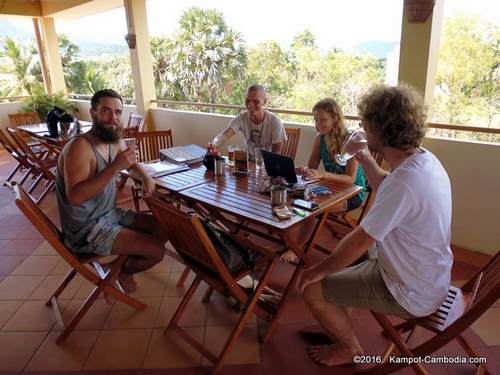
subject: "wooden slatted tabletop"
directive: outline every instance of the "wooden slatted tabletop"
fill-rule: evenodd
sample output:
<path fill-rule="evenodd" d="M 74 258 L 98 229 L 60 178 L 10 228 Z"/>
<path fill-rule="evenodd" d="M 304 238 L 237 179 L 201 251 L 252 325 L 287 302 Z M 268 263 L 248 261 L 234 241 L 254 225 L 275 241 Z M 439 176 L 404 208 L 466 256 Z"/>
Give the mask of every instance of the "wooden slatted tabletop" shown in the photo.
<path fill-rule="evenodd" d="M 184 199 L 209 206 L 212 209 L 217 209 L 225 211 L 242 219 L 247 220 L 279 230 L 286 230 L 301 221 L 320 214 L 329 208 L 344 201 L 360 192 L 361 188 L 354 185 L 346 185 L 322 181 L 318 184 L 328 187 L 332 192 L 332 194 L 317 197 L 320 208 L 312 212 L 306 212 L 306 218 L 295 215 L 290 219 L 280 221 L 273 213 L 269 193 L 259 193 L 257 189 L 259 176 L 252 172 L 248 177 L 239 177 L 229 174 L 222 178 L 220 177 L 205 180 L 205 182 L 178 192 Z M 290 203 L 293 198 L 288 198 Z"/>

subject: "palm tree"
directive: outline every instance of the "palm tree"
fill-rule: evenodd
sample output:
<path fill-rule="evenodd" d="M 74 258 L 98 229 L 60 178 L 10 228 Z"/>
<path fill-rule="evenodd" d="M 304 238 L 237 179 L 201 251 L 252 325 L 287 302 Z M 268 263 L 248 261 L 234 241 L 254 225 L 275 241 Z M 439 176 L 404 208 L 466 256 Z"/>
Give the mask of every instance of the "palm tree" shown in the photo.
<path fill-rule="evenodd" d="M 241 78 L 244 73 L 246 64 L 246 54 L 243 41 L 240 34 L 234 31 L 227 26 L 222 14 L 215 10 L 209 10 L 193 7 L 186 11 L 182 16 L 180 22 L 180 30 L 176 36 L 169 63 L 175 77 L 186 96 L 199 101 L 206 97 L 214 104 L 219 95 L 230 86 L 231 82 Z"/>
<path fill-rule="evenodd" d="M 18 96 L 31 95 L 36 88 L 42 87 L 42 82 L 41 77 L 38 73 L 37 66 L 39 63 L 37 51 L 32 45 L 25 46 L 11 37 L 7 36 L 2 39 L 2 44 L 0 48 L 0 57 L 7 62 L 8 67 L 7 71 L 14 77 L 6 83 L 3 87 L 0 87 L 0 92 L 7 96 Z"/>

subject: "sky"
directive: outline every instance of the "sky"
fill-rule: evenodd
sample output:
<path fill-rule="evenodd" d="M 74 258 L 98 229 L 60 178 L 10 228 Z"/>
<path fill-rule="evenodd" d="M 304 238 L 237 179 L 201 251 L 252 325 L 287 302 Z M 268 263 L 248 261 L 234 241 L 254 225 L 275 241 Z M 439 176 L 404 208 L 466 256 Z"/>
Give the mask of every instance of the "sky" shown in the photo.
<path fill-rule="evenodd" d="M 332 0 L 290 0 L 284 1 L 274 0 L 253 0 L 249 1 L 233 0 L 147 0 L 147 6 L 149 30 L 152 35 L 171 35 L 176 30 L 181 13 L 191 7 L 214 8 L 222 12 L 228 25 L 236 31 L 240 32 L 247 45 L 253 46 L 265 40 L 274 39 L 283 47 L 288 47 L 295 34 L 308 28 L 315 35 L 317 44 L 324 50 L 336 47 L 348 49 L 360 43 L 374 40 L 390 42 L 400 41 L 402 0 L 350 0 L 346 1 Z M 57 33 L 65 33 L 72 39 L 79 41 L 125 44 L 123 36 L 127 32 L 124 8 L 120 8 L 96 15 L 69 21 L 56 20 Z M 500 0 L 445 0 L 445 16 L 459 11 L 469 14 L 478 14 L 500 25 Z M 10 23 L 29 31 L 33 30 L 31 20 L 16 20 Z M 89 27 L 89 25 L 99 25 L 99 27 Z"/>

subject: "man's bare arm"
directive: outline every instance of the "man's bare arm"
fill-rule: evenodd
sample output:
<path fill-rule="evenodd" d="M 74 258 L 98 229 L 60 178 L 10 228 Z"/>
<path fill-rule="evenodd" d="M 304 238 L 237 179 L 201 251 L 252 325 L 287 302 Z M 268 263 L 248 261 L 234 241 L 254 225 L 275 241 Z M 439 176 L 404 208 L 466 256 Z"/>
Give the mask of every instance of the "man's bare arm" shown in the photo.
<path fill-rule="evenodd" d="M 388 174 L 388 172 L 379 166 L 368 150 L 361 150 L 355 154 L 355 158 L 361 165 L 371 187 L 376 191 L 383 180 Z"/>
<path fill-rule="evenodd" d="M 283 142 L 278 142 L 280 143 L 276 143 L 272 144 L 272 152 L 279 153 L 281 153 L 282 148 L 283 144 Z"/>
<path fill-rule="evenodd" d="M 113 179 L 119 171 L 128 167 L 130 154 L 118 155 L 112 163 L 99 173 L 91 176 L 94 157 L 94 153 L 88 142 L 81 138 L 76 138 L 69 146 L 62 155 L 64 167 L 63 171 L 66 191 L 66 196 L 69 202 L 74 205 L 79 205 L 87 201 L 101 192 L 111 179 Z"/>

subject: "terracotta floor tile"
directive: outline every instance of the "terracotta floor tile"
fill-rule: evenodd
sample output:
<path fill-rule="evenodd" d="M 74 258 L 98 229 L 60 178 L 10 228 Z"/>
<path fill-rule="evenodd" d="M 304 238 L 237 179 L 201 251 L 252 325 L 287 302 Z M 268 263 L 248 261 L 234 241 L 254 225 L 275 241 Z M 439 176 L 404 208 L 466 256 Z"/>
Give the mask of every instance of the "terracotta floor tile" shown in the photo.
<path fill-rule="evenodd" d="M 44 279 L 38 287 L 29 297 L 30 300 L 48 300 L 54 292 L 64 278 L 60 275 L 49 275 Z M 73 279 L 66 287 L 62 293 L 58 298 L 65 299 L 72 299 L 83 284 L 83 278 L 77 275 Z"/>
<path fill-rule="evenodd" d="M 211 298 L 209 303 L 207 303 L 207 326 L 211 326 L 232 325 L 236 324 L 240 317 L 242 312 L 234 311 L 231 306 L 235 303 L 233 299 L 229 300 L 225 297 L 219 294 L 214 294 Z M 252 315 L 247 322 L 247 324 L 256 323 L 256 319 L 255 315 Z"/>
<path fill-rule="evenodd" d="M 488 263 L 491 258 L 491 255 L 479 253 L 480 252 L 474 252 L 473 255 L 469 261 L 469 264 L 473 265 L 473 266 L 482 268 L 484 266 Z"/>
<path fill-rule="evenodd" d="M 28 298 L 39 285 L 45 277 L 43 276 L 7 276 L 0 284 L 0 300 L 23 300 Z"/>
<path fill-rule="evenodd" d="M 0 275 L 10 275 L 14 269 L 15 270 L 26 258 L 26 256 L 22 255 L 0 255 Z"/>
<path fill-rule="evenodd" d="M 121 329 L 144 328 L 154 328 L 157 318 L 162 298 L 160 297 L 153 298 L 140 298 L 140 301 L 148 305 L 144 310 L 137 310 L 126 304 L 117 301 L 114 305 L 104 325 L 104 329 Z"/>
<path fill-rule="evenodd" d="M 44 238 L 43 237 L 38 230 L 31 225 L 27 225 L 29 226 L 22 227 L 22 236 L 17 237 L 19 238 L 28 239 L 39 239 L 43 241 Z"/>
<path fill-rule="evenodd" d="M 166 255 L 161 262 L 157 264 L 154 267 L 144 272 L 149 273 L 169 273 L 172 269 L 173 264 L 174 260 L 170 257 Z"/>
<path fill-rule="evenodd" d="M 23 301 L 18 300 L 16 301 L 0 301 L 0 327 L 1 329 L 6 322 L 7 322 L 23 303 Z"/>
<path fill-rule="evenodd" d="M 148 273 L 145 272 L 134 275 L 137 285 L 137 291 L 130 295 L 136 298 L 147 297 L 162 297 L 164 293 L 169 277 L 169 273 Z"/>
<path fill-rule="evenodd" d="M 15 275 L 48 275 L 56 266 L 60 262 L 61 258 L 58 256 L 29 256 L 10 274 Z"/>
<path fill-rule="evenodd" d="M 27 255 L 25 256 L 31 255 L 36 248 L 41 244 L 41 239 L 15 239 L 9 241 L 9 243 L 4 246 L 0 248 L 0 254 L 5 255 Z"/>
<path fill-rule="evenodd" d="M 71 268 L 67 262 L 65 260 L 61 259 L 58 264 L 54 267 L 50 273 L 50 275 L 66 275 L 70 269 Z"/>
<path fill-rule="evenodd" d="M 137 329 L 133 330 L 111 330 L 101 331 L 99 336 L 84 367 L 85 370 L 102 370 L 125 369 L 136 369 L 141 368 L 152 333 L 152 329 Z"/>
<path fill-rule="evenodd" d="M 43 241 L 34 251 L 32 254 L 33 255 L 41 256 L 44 255 L 57 255 L 57 253 L 47 241 Z"/>
<path fill-rule="evenodd" d="M 183 297 L 194 279 L 195 276 L 194 272 L 190 272 L 188 276 L 185 281 L 183 286 L 179 287 L 176 286 L 179 279 L 182 273 L 183 272 L 176 272 L 172 271 L 169 275 L 168 280 L 165 291 L 165 296 L 174 297 Z M 207 289 L 207 286 L 203 281 L 198 287 L 196 291 L 195 290 L 195 295 L 203 295 Z"/>
<path fill-rule="evenodd" d="M 175 333 L 164 334 L 164 329 L 155 329 L 152 336 L 144 362 L 143 368 L 170 368 L 195 367 L 201 365 L 202 357 L 200 353 Z M 199 342 L 203 343 L 205 327 L 188 327 L 184 329 L 195 339 Z"/>
<path fill-rule="evenodd" d="M 30 225 L 29 221 L 22 213 L 18 212 L 17 214 L 0 214 L 0 225 L 5 226 L 25 226 Z M 11 199 L 14 198 L 12 195 Z"/>
<path fill-rule="evenodd" d="M 500 308 L 491 308 L 484 314 L 473 324 L 472 323 L 472 328 L 476 334 L 480 335 L 479 336 L 486 345 L 493 346 L 500 345 Z"/>
<path fill-rule="evenodd" d="M 246 325 L 227 357 L 226 364 L 241 364 L 260 363 L 259 347 L 259 343 L 257 335 L 257 327 L 254 323 L 250 325 Z M 223 347 L 234 327 L 235 326 L 206 326 L 204 346 L 210 349 L 215 355 L 219 355 L 223 348 Z M 205 358 L 203 358 L 203 366 L 209 366 L 213 365 Z"/>
<path fill-rule="evenodd" d="M 103 329 L 105 322 L 111 311 L 113 306 L 108 304 L 104 299 L 97 299 L 80 321 L 74 330 L 99 330 Z M 62 318 L 67 325 L 84 301 L 83 299 L 75 299 L 69 302 L 69 303 L 62 313 Z M 55 331 L 60 331 L 63 329 L 59 324 L 55 324 L 52 330 Z"/>
<path fill-rule="evenodd" d="M 83 281 L 80 287 L 76 293 L 73 297 L 73 299 L 84 299 L 88 297 L 91 293 L 95 287 L 96 286 L 89 281 L 85 279 L 83 279 Z M 104 299 L 103 294 L 101 293 L 98 298 L 99 299 Z"/>
<path fill-rule="evenodd" d="M 55 344 L 59 333 L 52 332 L 48 335 L 26 367 L 25 371 L 74 371 L 82 369 L 89 355 L 91 350 L 97 339 L 99 331 L 78 331 L 73 333 L 60 345 Z"/>
<path fill-rule="evenodd" d="M 54 313 L 52 308 L 45 305 L 45 301 L 25 301 L 23 305 L 19 307 L 15 314 L 3 326 L 2 331 L 49 331 L 56 321 Z M 59 300 L 60 309 L 63 311 L 69 302 L 66 300 Z"/>
<path fill-rule="evenodd" d="M 179 325 L 184 327 L 191 326 L 203 326 L 205 325 L 207 309 L 206 304 L 204 304 L 199 296 L 194 296 L 187 306 L 181 317 Z M 164 297 L 162 301 L 156 322 L 155 327 L 166 327 L 170 321 L 179 305 L 181 303 L 182 297 Z"/>
<path fill-rule="evenodd" d="M 21 371 L 25 366 L 46 336 L 46 332 L 22 332 L 6 333 L 0 332 L 0 347 L 2 348 L 0 351 L 0 372 L 9 371 Z"/>
<path fill-rule="evenodd" d="M 25 227 L 2 227 L 0 230 L 0 239 L 6 240 L 10 240 L 20 238 L 25 238 L 24 233 Z M 14 206 L 14 208 L 17 212 L 18 208 Z M 4 209 L 2 209 L 2 212 L 4 212 Z"/>

